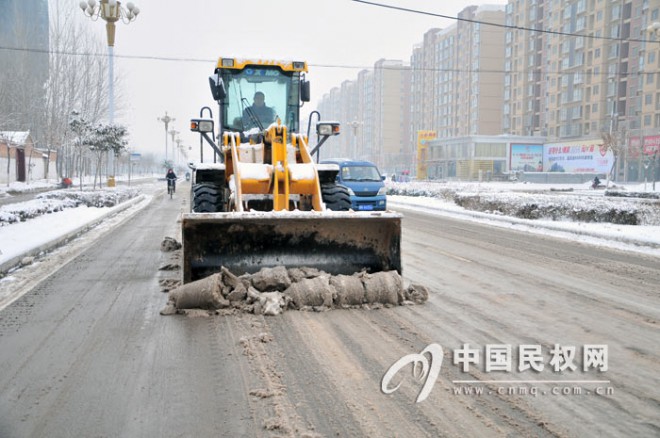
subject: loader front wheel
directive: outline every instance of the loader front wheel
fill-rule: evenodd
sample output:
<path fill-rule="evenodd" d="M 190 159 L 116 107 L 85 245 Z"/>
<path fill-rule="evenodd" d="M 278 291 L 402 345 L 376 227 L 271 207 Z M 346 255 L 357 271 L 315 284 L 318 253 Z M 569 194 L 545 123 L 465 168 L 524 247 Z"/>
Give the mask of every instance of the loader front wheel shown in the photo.
<path fill-rule="evenodd" d="M 202 213 L 220 212 L 224 210 L 223 205 L 222 193 L 219 187 L 214 184 L 208 183 L 202 183 L 200 184 L 196 184 L 193 188 L 193 197 L 192 201 L 193 205 L 193 212 Z"/>
<path fill-rule="evenodd" d="M 334 183 L 321 184 L 322 197 L 327 209 L 335 211 L 348 211 L 351 207 L 350 195 L 347 187 L 345 186 Z"/>

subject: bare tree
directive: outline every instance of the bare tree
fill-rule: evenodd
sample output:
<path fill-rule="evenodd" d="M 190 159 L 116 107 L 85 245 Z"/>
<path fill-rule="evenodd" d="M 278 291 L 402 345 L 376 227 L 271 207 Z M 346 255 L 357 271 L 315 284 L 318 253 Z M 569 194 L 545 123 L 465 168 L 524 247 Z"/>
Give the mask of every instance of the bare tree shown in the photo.
<path fill-rule="evenodd" d="M 71 139 L 67 137 L 69 125 L 69 116 L 74 110 L 82 114 L 88 123 L 95 124 L 105 116 L 107 109 L 107 59 L 104 54 L 102 41 L 98 38 L 90 38 L 90 28 L 79 22 L 73 14 L 80 11 L 59 0 L 52 0 L 51 5 L 51 27 L 50 38 L 51 44 L 50 67 L 50 75 L 44 86 L 45 103 L 42 111 L 46 135 L 46 143 L 58 147 L 60 151 L 58 155 L 60 171 L 69 172 L 76 168 L 82 173 L 82 166 L 73 165 L 74 160 L 82 160 L 81 151 L 76 149 L 77 145 L 68 143 Z"/>
<path fill-rule="evenodd" d="M 21 19 L 17 9 L 11 15 L 17 17 L 12 24 L 14 28 L 14 46 L 8 50 L 0 50 L 0 130 L 29 131 L 36 143 L 59 150 L 57 168 L 60 174 L 83 169 L 72 162 L 82 157 L 77 152 L 69 131 L 69 116 L 74 109 L 80 112 L 91 124 L 96 124 L 106 116 L 108 109 L 108 62 L 104 33 L 101 26 L 81 19 L 74 14 L 80 14 L 80 10 L 67 1 L 59 0 L 49 0 L 49 48 L 34 47 L 34 23 L 27 18 Z M 44 58 L 46 67 L 35 68 L 35 56 L 41 62 Z M 120 76 L 115 75 L 115 88 L 119 90 Z"/>
<path fill-rule="evenodd" d="M 625 129 L 623 128 L 612 132 L 606 132 L 602 133 L 603 145 L 606 151 L 612 151 L 614 159 L 612 166 L 606 177 L 606 187 L 609 187 L 610 178 L 614 179 L 615 173 L 621 156 L 625 154 L 626 150 L 626 137 L 627 133 Z"/>

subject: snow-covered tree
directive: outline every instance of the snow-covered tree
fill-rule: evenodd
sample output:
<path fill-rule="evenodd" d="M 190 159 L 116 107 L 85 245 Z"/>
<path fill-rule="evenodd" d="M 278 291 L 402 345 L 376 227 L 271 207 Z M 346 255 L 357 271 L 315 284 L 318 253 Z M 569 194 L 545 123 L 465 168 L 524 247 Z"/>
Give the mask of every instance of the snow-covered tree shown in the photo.
<path fill-rule="evenodd" d="M 84 161 L 85 153 L 91 142 L 92 126 L 90 122 L 80 115 L 80 113 L 76 111 L 72 111 L 69 117 L 68 130 L 71 134 L 69 137 L 71 140 L 70 149 L 73 151 L 71 159 L 72 166 L 73 168 L 77 167 L 80 181 L 80 188 L 82 191 L 84 170 Z"/>
<path fill-rule="evenodd" d="M 101 170 L 103 159 L 112 153 L 116 158 L 125 150 L 128 143 L 127 138 L 128 133 L 126 128 L 122 125 L 110 124 L 98 124 L 90 133 L 89 149 L 93 152 L 96 158 L 96 166 L 94 180 L 94 189 L 96 186 L 97 175 L 99 178 L 99 186 L 100 184 Z"/>

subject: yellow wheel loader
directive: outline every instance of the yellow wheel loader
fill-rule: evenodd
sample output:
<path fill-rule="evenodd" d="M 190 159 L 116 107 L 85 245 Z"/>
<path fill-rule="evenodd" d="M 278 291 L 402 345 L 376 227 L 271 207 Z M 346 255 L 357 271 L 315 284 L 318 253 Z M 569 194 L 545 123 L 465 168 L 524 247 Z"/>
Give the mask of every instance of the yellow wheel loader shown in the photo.
<path fill-rule="evenodd" d="M 191 130 L 199 133 L 213 151 L 213 162 L 192 164 L 191 211 L 182 216 L 183 282 L 188 283 L 221 271 L 222 266 L 237 275 L 256 272 L 265 267 L 311 267 L 333 274 L 349 275 L 358 272 L 401 271 L 400 248 L 401 216 L 393 212 L 356 212 L 351 210 L 348 189 L 337 184 L 338 165 L 317 164 L 312 157 L 328 138 L 339 133 L 339 123 L 316 122 L 317 145 L 310 147 L 308 137 L 312 118 L 308 121 L 307 135 L 300 133 L 299 111 L 302 103 L 310 101 L 310 86 L 304 75 L 307 71 L 306 62 L 220 58 L 209 81 L 213 98 L 218 104 L 217 128 L 213 117 L 191 119 Z"/>

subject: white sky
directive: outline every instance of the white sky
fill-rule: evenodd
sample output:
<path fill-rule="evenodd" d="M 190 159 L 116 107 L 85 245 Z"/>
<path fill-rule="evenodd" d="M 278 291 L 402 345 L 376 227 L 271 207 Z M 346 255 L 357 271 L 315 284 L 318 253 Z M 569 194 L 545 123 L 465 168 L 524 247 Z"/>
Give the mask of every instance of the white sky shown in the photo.
<path fill-rule="evenodd" d="M 177 120 L 173 124 L 184 144 L 199 151 L 199 137 L 188 130 L 189 118 L 198 116 L 201 106 L 209 105 L 215 111 L 215 105 L 210 96 L 207 77 L 212 74 L 217 58 L 222 55 L 242 58 L 259 57 L 308 61 L 313 108 L 325 93 L 345 80 L 355 80 L 361 68 L 372 68 L 374 63 L 381 58 L 401 60 L 408 65 L 413 46 L 421 42 L 426 31 L 434 27 L 443 28 L 455 21 L 372 6 L 348 0 L 210 1 L 132 0 L 142 10 L 137 20 L 129 25 L 118 23 L 115 46 L 115 73 L 124 77 L 123 93 L 126 112 L 117 115 L 116 122 L 128 125 L 130 132 L 130 147 L 138 151 L 164 153 L 165 132 L 163 123 L 156 120 L 166 112 Z M 465 6 L 487 4 L 506 4 L 506 0 L 495 0 L 487 2 L 456 0 L 376 0 L 376 2 L 455 17 Z M 104 22 L 88 22 L 105 41 Z M 127 59 L 120 56 L 174 58 L 178 61 Z M 71 0 L 76 8 L 80 0 Z M 211 156 L 208 146 L 204 156 Z M 354 66 L 359 68 L 342 68 L 338 66 Z M 186 61 L 187 58 L 206 62 Z"/>

